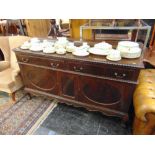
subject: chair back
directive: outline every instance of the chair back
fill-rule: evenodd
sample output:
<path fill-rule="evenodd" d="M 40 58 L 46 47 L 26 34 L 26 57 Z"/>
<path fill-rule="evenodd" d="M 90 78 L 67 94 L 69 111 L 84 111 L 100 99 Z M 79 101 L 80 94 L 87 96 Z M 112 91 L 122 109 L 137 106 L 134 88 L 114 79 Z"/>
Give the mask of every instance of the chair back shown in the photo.
<path fill-rule="evenodd" d="M 15 69 L 19 69 L 19 68 L 15 54 L 13 51 L 13 49 L 18 47 L 22 45 L 24 42 L 29 40 L 30 38 L 31 37 L 23 36 L 10 36 L 9 39 L 10 53 L 10 62 L 11 68 Z"/>
<path fill-rule="evenodd" d="M 9 40 L 7 36 L 1 36 L 0 39 L 0 48 L 4 56 L 4 60 L 10 62 L 10 53 Z"/>

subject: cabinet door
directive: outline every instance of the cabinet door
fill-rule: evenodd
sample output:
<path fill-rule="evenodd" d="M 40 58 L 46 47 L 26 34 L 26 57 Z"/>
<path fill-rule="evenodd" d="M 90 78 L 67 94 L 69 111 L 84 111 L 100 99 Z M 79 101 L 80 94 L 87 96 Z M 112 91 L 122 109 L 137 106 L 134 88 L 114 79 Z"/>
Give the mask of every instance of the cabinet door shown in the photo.
<path fill-rule="evenodd" d="M 68 73 L 59 72 L 58 74 L 60 85 L 60 94 L 61 96 L 66 98 L 73 99 L 73 100 L 76 99 L 78 90 L 78 86 L 77 75 L 72 74 Z"/>
<path fill-rule="evenodd" d="M 104 107 L 117 110 L 119 111 L 126 112 L 128 111 L 129 106 L 132 101 L 133 87 L 133 85 L 128 84 L 110 80 L 101 79 L 92 77 L 84 76 L 80 76 L 79 78 L 79 82 L 80 92 L 78 96 L 79 100 L 80 101 L 90 105 L 92 105 L 100 107 Z"/>
<path fill-rule="evenodd" d="M 51 93 L 56 95 L 58 94 L 57 77 L 57 72 L 50 69 L 48 69 L 36 66 L 26 65 L 20 64 L 21 71 L 24 83 L 27 88 L 30 88 L 36 90 L 42 91 L 47 93 Z"/>

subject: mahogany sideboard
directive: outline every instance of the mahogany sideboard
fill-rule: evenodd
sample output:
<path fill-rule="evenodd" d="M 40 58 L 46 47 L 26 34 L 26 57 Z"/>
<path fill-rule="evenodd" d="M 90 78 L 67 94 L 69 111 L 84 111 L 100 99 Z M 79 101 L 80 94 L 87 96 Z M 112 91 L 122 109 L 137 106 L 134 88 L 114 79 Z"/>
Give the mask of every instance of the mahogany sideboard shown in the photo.
<path fill-rule="evenodd" d="M 91 111 L 99 111 L 109 116 L 116 116 L 120 117 L 124 120 L 128 120 L 128 112 L 130 104 L 132 104 L 133 93 L 136 86 L 138 82 L 137 80 L 139 75 L 140 69 L 144 68 L 142 61 L 143 56 L 137 59 L 123 59 L 117 62 L 108 61 L 104 56 L 100 56 L 90 55 L 87 57 L 76 57 L 69 53 L 64 55 L 52 54 L 46 54 L 42 52 L 33 52 L 29 50 L 23 50 L 19 48 L 14 49 L 20 67 L 21 73 L 25 87 L 25 90 L 31 94 L 40 95 L 56 99 L 61 102 L 79 107 L 84 107 Z"/>

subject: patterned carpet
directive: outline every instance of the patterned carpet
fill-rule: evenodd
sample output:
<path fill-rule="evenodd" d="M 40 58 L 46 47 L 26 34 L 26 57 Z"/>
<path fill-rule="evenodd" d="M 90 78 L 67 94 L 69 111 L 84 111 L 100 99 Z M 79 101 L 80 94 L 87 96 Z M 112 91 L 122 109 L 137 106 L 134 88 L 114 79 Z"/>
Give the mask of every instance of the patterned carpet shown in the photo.
<path fill-rule="evenodd" d="M 10 97 L 7 93 L 3 92 L 0 91 L 0 116 L 1 114 L 2 113 L 14 104 Z M 17 101 L 21 99 L 22 97 L 26 95 L 24 91 L 22 90 L 18 90 L 20 91 L 16 92 L 16 99 Z"/>
<path fill-rule="evenodd" d="M 10 103 L 9 101 L 9 97 L 5 94 L 3 94 L 5 97 L 1 97 L 0 100 L 0 135 L 19 135 L 32 134 L 53 109 L 56 105 L 55 102 L 39 97 L 34 97 L 30 100 L 29 100 L 27 95 L 24 95 L 24 93 L 19 92 L 17 96 L 18 100 L 15 104 Z M 6 103 L 4 101 L 5 99 Z M 2 92 L 1 95 L 2 96 Z"/>

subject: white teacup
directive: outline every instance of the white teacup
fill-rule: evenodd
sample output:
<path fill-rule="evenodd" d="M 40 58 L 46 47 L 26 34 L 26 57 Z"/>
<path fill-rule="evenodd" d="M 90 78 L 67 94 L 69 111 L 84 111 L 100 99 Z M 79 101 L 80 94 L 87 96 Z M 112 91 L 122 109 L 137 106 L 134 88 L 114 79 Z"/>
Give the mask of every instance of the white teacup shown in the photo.
<path fill-rule="evenodd" d="M 25 44 L 21 45 L 24 47 L 30 48 L 31 46 L 30 42 L 27 41 L 23 43 Z"/>
<path fill-rule="evenodd" d="M 53 47 L 47 47 L 43 49 L 43 52 L 46 53 L 55 53 L 55 48 Z"/>
<path fill-rule="evenodd" d="M 31 41 L 29 42 L 34 43 L 39 43 L 41 41 L 37 38 L 33 38 L 29 40 Z"/>
<path fill-rule="evenodd" d="M 66 53 L 66 49 L 64 48 L 58 48 L 57 50 L 56 48 L 56 53 L 59 54 L 65 54 Z"/>
<path fill-rule="evenodd" d="M 74 52 L 76 50 L 76 46 L 72 45 L 70 45 L 66 46 L 67 53 L 68 52 Z"/>
<path fill-rule="evenodd" d="M 117 61 L 121 60 L 121 56 L 120 51 L 112 49 L 113 50 L 110 50 L 108 55 L 107 58 L 108 59 L 113 61 Z"/>

